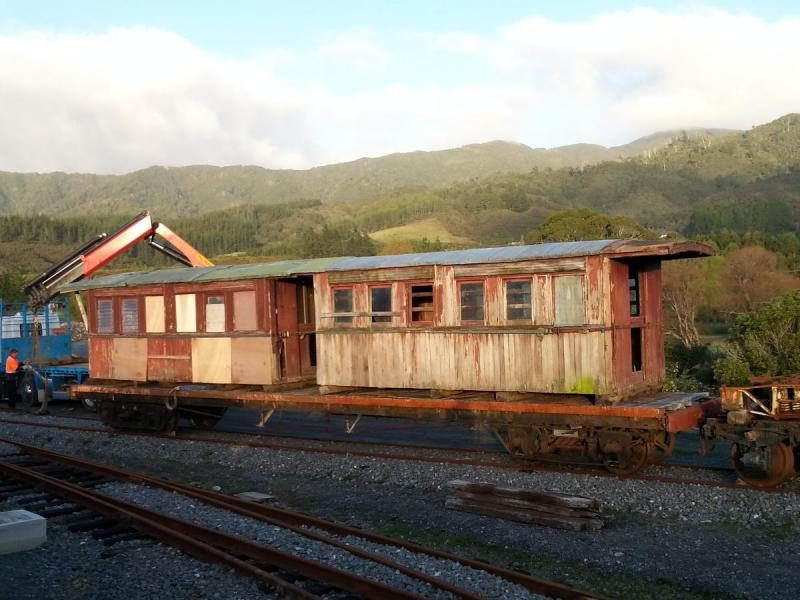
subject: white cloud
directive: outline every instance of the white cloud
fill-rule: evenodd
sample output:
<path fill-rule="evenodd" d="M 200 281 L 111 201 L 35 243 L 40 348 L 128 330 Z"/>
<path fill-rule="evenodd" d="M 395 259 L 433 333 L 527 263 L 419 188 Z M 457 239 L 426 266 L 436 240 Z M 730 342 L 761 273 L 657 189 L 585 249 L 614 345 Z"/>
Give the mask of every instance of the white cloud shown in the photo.
<path fill-rule="evenodd" d="M 338 34 L 332 39 L 322 44 L 319 49 L 319 56 L 323 59 L 346 62 L 350 66 L 365 70 L 384 68 L 392 62 L 392 56 L 374 37 L 369 31 L 359 28 Z"/>
<path fill-rule="evenodd" d="M 800 87 L 795 58 L 800 54 L 800 18 L 766 21 L 749 15 L 706 9 L 675 13 L 638 9 L 598 15 L 579 22 L 559 22 L 535 16 L 510 24 L 491 35 L 444 31 L 429 48 L 428 59 L 420 60 L 424 44 L 418 37 L 408 52 L 389 53 L 369 29 L 345 30 L 306 54 L 283 48 L 267 49 L 249 59 L 223 59 L 206 52 L 175 33 L 145 28 L 115 29 L 92 35 L 16 31 L 0 34 L 0 170 L 124 172 L 154 164 L 244 164 L 298 168 L 399 151 L 442 148 L 495 139 L 511 139 L 537 146 L 578 142 L 621 143 L 656 130 L 693 126 L 746 128 L 798 109 Z M 336 78 L 344 68 L 359 73 L 357 91 Z M 316 78 L 291 77 L 293 70 L 309 68 Z M 447 73 L 446 83 L 437 84 L 437 75 Z"/>

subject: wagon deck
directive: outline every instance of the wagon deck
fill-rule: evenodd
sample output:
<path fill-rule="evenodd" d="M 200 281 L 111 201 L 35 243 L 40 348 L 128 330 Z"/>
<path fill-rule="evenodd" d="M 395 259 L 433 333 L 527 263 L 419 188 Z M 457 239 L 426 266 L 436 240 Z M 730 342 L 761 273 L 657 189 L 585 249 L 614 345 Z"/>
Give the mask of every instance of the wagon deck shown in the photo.
<path fill-rule="evenodd" d="M 117 397 L 118 401 L 126 397 L 153 404 L 178 402 L 183 405 L 241 406 L 265 411 L 271 410 L 318 411 L 334 413 L 403 417 L 483 420 L 489 422 L 514 423 L 561 423 L 658 429 L 674 432 L 697 426 L 704 415 L 717 411 L 719 400 L 709 398 L 707 393 L 660 393 L 642 396 L 619 403 L 606 405 L 577 401 L 562 402 L 545 400 L 518 402 L 497 400 L 494 394 L 483 392 L 463 392 L 444 398 L 431 398 L 428 390 L 389 390 L 359 389 L 326 394 L 320 385 L 275 392 L 244 386 L 224 390 L 217 386 L 195 384 L 169 387 L 153 385 L 124 385 L 98 382 L 72 386 L 73 397 Z"/>

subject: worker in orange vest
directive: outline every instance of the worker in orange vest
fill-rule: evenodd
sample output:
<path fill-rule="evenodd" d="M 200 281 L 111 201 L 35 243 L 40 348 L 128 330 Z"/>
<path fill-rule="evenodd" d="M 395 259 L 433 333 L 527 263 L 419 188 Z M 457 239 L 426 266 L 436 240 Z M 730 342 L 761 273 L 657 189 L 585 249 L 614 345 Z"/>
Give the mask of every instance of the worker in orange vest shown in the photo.
<path fill-rule="evenodd" d="M 18 359 L 18 350 L 13 348 L 9 352 L 5 365 L 4 382 L 4 393 L 7 399 L 8 404 L 11 409 L 16 408 L 16 404 L 18 397 L 18 370 L 22 363 Z"/>

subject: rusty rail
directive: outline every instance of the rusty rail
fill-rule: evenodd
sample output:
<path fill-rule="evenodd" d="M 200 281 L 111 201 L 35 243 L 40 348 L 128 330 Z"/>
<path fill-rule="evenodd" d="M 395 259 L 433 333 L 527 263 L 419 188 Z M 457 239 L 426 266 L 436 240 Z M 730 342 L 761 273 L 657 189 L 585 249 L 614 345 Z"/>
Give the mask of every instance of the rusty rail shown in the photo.
<path fill-rule="evenodd" d="M 308 599 L 317 597 L 301 588 L 239 558 L 246 557 L 261 563 L 287 570 L 369 599 L 397 598 L 401 600 L 421 600 L 420 596 L 308 559 L 303 558 L 255 543 L 242 537 L 223 533 L 119 500 L 5 461 L 0 461 L 0 471 L 27 482 L 56 496 L 75 502 L 109 518 L 116 520 L 200 559 L 224 564 L 239 572 L 285 590 L 294 597 Z M 16 444 L 26 450 L 34 448 Z M 3 439 L 4 443 L 16 443 Z M 479 598 L 471 595 L 466 597 Z"/>
<path fill-rule="evenodd" d="M 508 569 L 423 546 L 403 539 L 395 538 L 284 509 L 263 505 L 211 491 L 166 481 L 155 477 L 79 458 L 63 455 L 44 449 L 1 438 L 0 442 L 14 445 L 31 454 L 42 456 L 61 463 L 75 466 L 97 473 L 137 483 L 142 483 L 195 498 L 209 504 L 292 531 L 319 541 L 330 544 L 359 556 L 378 562 L 464 598 L 482 598 L 467 591 L 390 560 L 372 554 L 340 541 L 308 530 L 309 527 L 325 531 L 335 536 L 353 536 L 383 545 L 401 547 L 410 551 L 458 563 L 496 576 L 518 584 L 535 593 L 568 600 L 608 600 L 604 596 L 580 590 Z"/>

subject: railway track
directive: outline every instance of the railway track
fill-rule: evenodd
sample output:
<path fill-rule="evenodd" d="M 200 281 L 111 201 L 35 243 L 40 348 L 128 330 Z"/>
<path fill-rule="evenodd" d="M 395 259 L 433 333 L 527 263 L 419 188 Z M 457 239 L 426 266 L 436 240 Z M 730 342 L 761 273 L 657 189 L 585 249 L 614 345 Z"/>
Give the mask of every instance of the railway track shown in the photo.
<path fill-rule="evenodd" d="M 553 472 L 609 478 L 657 482 L 673 484 L 694 485 L 723 489 L 745 489 L 769 493 L 800 494 L 800 489 L 791 487 L 757 488 L 733 481 L 716 481 L 658 474 L 638 473 L 624 476 L 605 471 L 601 465 L 565 463 L 548 461 L 524 462 L 510 458 L 504 453 L 497 453 L 498 460 L 482 460 L 442 456 L 355 450 L 348 448 L 302 446 L 237 439 L 222 439 L 205 436 L 189 435 L 165 435 L 142 432 L 120 431 L 91 427 L 82 427 L 25 420 L 0 418 L 0 423 L 21 424 L 36 427 L 70 431 L 166 439 L 182 442 L 197 442 L 221 445 L 284 451 L 295 451 L 316 454 L 336 455 L 386 460 L 397 460 L 478 467 L 527 472 Z M 703 466 L 683 464 L 659 465 L 659 469 L 683 469 L 697 471 L 712 471 L 735 475 L 733 468 Z M 312 439 L 307 440 L 318 443 L 339 444 L 352 444 L 352 442 L 341 442 Z M 410 451 L 420 451 L 418 446 L 394 446 Z M 444 448 L 434 448 L 433 450 L 444 452 Z"/>
<path fill-rule="evenodd" d="M 142 537 L 155 539 L 202 560 L 220 563 L 295 598 L 382 598 L 413 599 L 427 597 L 317 561 L 206 527 L 115 498 L 96 489 L 112 481 L 120 481 L 144 485 L 180 494 L 209 505 L 281 528 L 401 573 L 407 577 L 422 582 L 432 590 L 447 592 L 454 597 L 475 600 L 482 598 L 480 593 L 362 548 L 345 539 L 359 538 L 383 546 L 399 547 L 416 554 L 459 563 L 523 587 L 533 593 L 553 598 L 576 599 L 598 599 L 602 596 L 398 539 L 295 512 L 163 480 L 127 470 L 57 453 L 0 437 L 0 442 L 16 447 L 17 453 L 0 456 L 0 502 L 14 497 L 16 504 L 52 519 L 59 519 L 74 531 L 93 531 L 94 537 L 109 545 Z"/>

